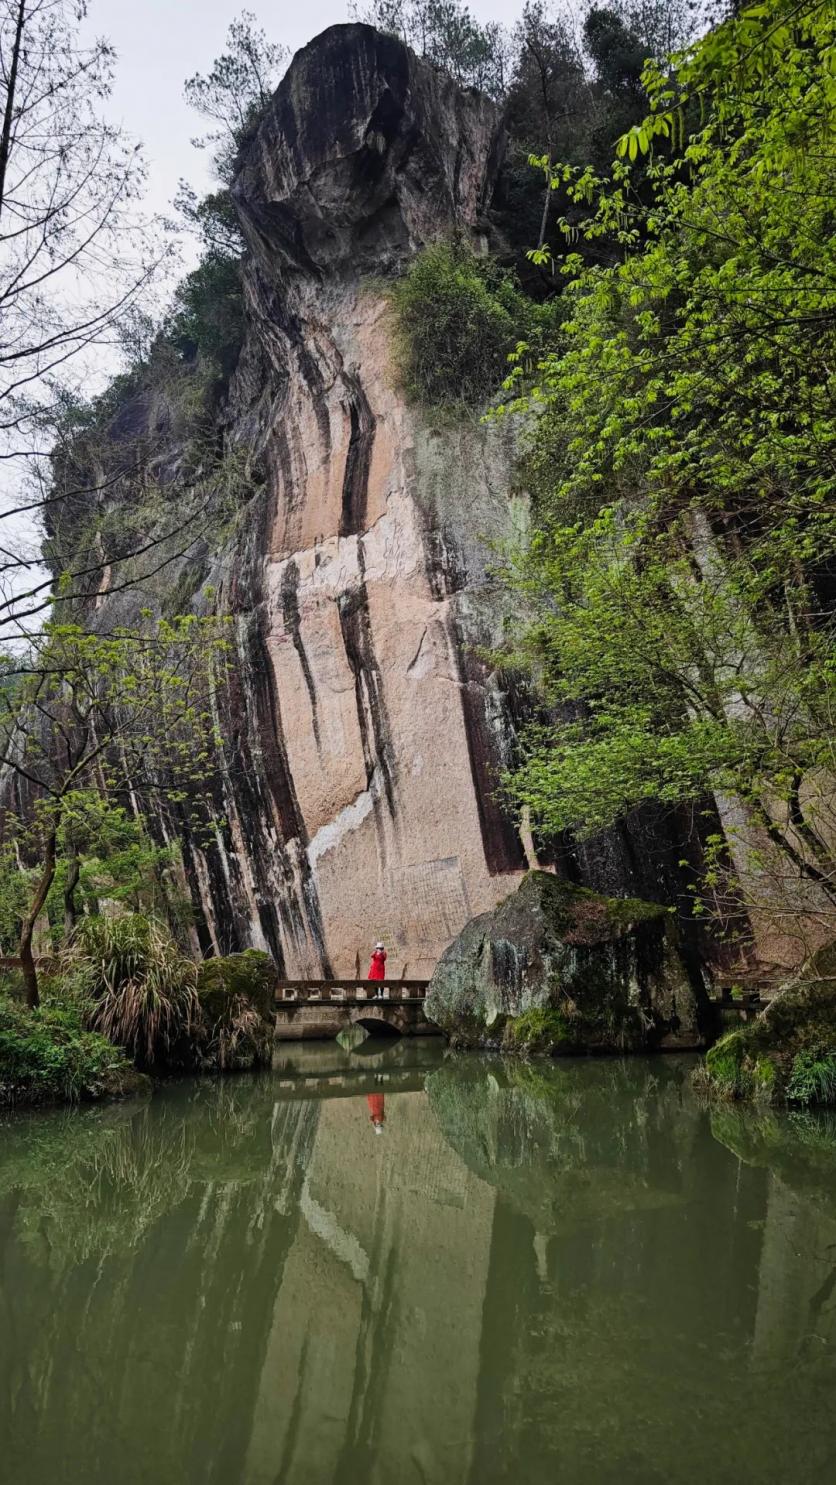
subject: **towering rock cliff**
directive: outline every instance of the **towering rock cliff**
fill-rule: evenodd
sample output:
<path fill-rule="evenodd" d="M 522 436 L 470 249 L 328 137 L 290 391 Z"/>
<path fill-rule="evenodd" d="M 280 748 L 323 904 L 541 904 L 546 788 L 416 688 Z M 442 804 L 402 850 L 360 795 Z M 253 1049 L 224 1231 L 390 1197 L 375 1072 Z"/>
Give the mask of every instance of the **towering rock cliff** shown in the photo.
<path fill-rule="evenodd" d="M 204 951 L 267 948 L 290 977 L 353 973 L 375 938 L 385 938 L 393 972 L 425 975 L 466 922 L 506 896 L 536 856 L 496 801 L 498 774 L 509 759 L 521 702 L 480 656 L 502 637 L 508 600 L 490 574 L 493 547 L 526 522 L 525 500 L 514 492 L 512 434 L 474 419 L 436 427 L 404 399 L 393 358 L 387 287 L 423 245 L 455 231 L 479 253 L 496 244 L 489 210 L 505 146 L 501 117 L 492 102 L 416 58 L 401 42 L 362 24 L 332 27 L 297 55 L 240 161 L 232 193 L 249 248 L 245 268 L 246 336 L 217 434 L 242 469 L 234 521 L 167 567 L 153 602 L 170 609 L 185 591 L 196 605 L 234 615 L 236 649 L 229 692 L 219 701 L 224 750 L 211 789 L 216 826 L 210 845 L 175 817 L 155 822 L 161 833 L 180 837 Z M 683 846 L 666 847 L 664 829 L 654 834 L 654 855 L 624 835 L 580 858 L 580 876 L 597 888 L 664 897 L 665 855 L 678 860 Z M 110 427 L 110 439 L 155 437 L 155 475 L 162 489 L 183 454 L 177 416 L 147 388 L 122 407 Z M 149 600 L 149 591 L 118 593 L 102 557 L 104 575 L 96 611 L 110 622 Z M 122 481 L 122 509 L 133 498 Z"/>
<path fill-rule="evenodd" d="M 502 144 L 500 121 L 491 103 L 420 62 L 399 42 L 360 25 L 329 30 L 296 57 L 242 163 L 233 192 L 251 251 L 245 283 L 250 327 L 231 396 L 231 436 L 256 450 L 264 482 L 221 565 L 218 603 L 237 614 L 241 667 L 228 721 L 229 765 L 224 778 L 225 837 L 211 856 L 191 852 L 209 937 L 221 947 L 245 940 L 267 946 L 292 974 L 347 973 L 376 936 L 387 939 L 393 969 L 424 973 L 468 917 L 499 900 L 526 864 L 522 844 L 491 798 L 508 728 L 506 702 L 472 648 L 498 637 L 501 612 L 486 572 L 489 541 L 509 534 L 514 517 L 507 439 L 478 425 L 434 433 L 411 414 L 397 390 L 381 276 L 397 272 L 416 249 L 443 231 L 461 230 L 478 245 Z"/>

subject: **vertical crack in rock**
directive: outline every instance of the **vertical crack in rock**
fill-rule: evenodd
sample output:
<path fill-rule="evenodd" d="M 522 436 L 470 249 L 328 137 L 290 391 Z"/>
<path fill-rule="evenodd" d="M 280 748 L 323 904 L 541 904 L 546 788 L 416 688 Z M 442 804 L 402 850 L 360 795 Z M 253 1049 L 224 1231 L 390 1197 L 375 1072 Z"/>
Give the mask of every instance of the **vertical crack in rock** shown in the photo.
<path fill-rule="evenodd" d="M 315 683 L 301 633 L 301 620 L 298 597 L 299 571 L 295 561 L 290 560 L 285 567 L 281 583 L 281 596 L 284 627 L 291 638 L 300 663 L 311 706 L 311 714 L 312 728 L 317 749 L 321 747 Z"/>
<path fill-rule="evenodd" d="M 366 772 L 367 787 L 371 785 L 375 767 L 379 769 L 390 815 L 395 816 L 395 777 L 394 754 L 380 671 L 373 648 L 366 585 L 362 581 L 357 587 L 340 595 L 338 602 L 340 625 L 347 658 L 354 677 L 357 713 Z"/>
<path fill-rule="evenodd" d="M 525 871 L 527 864 L 524 848 L 514 823 L 497 799 L 499 764 L 486 713 L 485 694 L 486 671 L 483 662 L 463 647 L 459 635 L 454 629 L 452 640 L 460 682 L 460 694 L 469 759 L 486 863 L 491 875 Z"/>
<path fill-rule="evenodd" d="M 283 843 L 299 842 L 300 849 L 293 868 L 300 878 L 302 900 L 308 933 L 318 952 L 326 978 L 332 977 L 332 969 L 326 947 L 321 908 L 306 853 L 307 835 L 288 762 L 279 699 L 265 642 L 266 614 L 262 609 L 256 625 L 249 625 L 250 680 L 258 724 L 254 733 L 261 741 L 267 783 L 272 797 Z"/>
<path fill-rule="evenodd" d="M 350 421 L 350 434 L 343 480 L 339 536 L 344 537 L 358 534 L 364 529 L 367 509 L 368 482 L 376 425 L 368 400 L 358 379 L 344 372 L 343 377 L 347 391 L 346 405 Z"/>

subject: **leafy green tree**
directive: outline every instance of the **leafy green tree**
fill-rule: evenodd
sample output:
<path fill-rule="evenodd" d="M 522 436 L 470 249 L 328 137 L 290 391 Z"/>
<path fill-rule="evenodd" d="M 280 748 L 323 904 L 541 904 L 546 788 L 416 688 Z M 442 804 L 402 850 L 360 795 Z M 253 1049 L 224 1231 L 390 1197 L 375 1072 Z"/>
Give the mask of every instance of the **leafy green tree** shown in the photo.
<path fill-rule="evenodd" d="M 251 13 L 246 10 L 229 26 L 225 50 L 216 58 L 207 74 L 195 74 L 185 82 L 185 100 L 212 125 L 206 134 L 193 140 L 194 145 L 210 150 L 217 187 L 200 197 L 186 181 L 181 181 L 174 203 L 202 245 L 203 255 L 199 266 L 186 276 L 175 292 L 170 338 L 187 358 L 198 352 L 216 365 L 224 379 L 231 373 L 239 352 L 244 330 L 243 299 L 239 265 L 245 245 L 230 190 L 239 150 L 260 119 L 276 87 L 280 70 L 287 58 L 286 49 L 269 41 Z"/>
<path fill-rule="evenodd" d="M 743 818 L 769 843 L 789 919 L 803 904 L 831 915 L 836 905 L 833 596 L 836 549 L 836 429 L 833 372 L 836 354 L 836 253 L 832 228 L 832 148 L 836 88 L 831 67 L 836 23 L 830 6 L 775 0 L 743 9 L 667 66 L 650 65 L 643 75 L 651 111 L 623 139 L 610 176 L 568 167 L 550 172 L 576 203 L 593 202 L 582 226 L 587 242 L 616 240 L 624 260 L 612 267 L 591 267 L 572 251 L 559 264 L 568 278 L 561 349 L 536 363 L 521 351 L 508 406 L 539 413 L 526 457 L 539 530 L 513 572 L 532 614 L 516 658 L 538 676 L 555 709 L 555 723 L 534 739 L 511 791 L 545 828 L 593 831 L 647 799 L 694 802 L 710 791 L 739 802 Z M 698 104 L 704 123 L 687 137 L 684 118 Z M 652 190 L 649 203 L 633 187 L 640 164 Z"/>
<path fill-rule="evenodd" d="M 20 921 L 19 951 L 28 1004 L 38 1005 L 38 979 L 32 946 L 34 929 L 55 881 L 60 859 L 65 862 L 65 902 L 70 917 L 80 855 L 100 837 L 108 803 L 130 798 L 138 812 L 164 800 L 200 809 L 217 742 L 214 697 L 222 679 L 227 645 L 224 621 L 191 616 L 153 623 L 148 615 L 143 629 L 95 635 L 74 624 L 50 624 L 26 659 L 10 663 L 28 679 L 16 705 L 7 712 L 2 757 L 5 798 L 19 804 L 15 815 L 25 822 L 21 846 L 34 864 L 29 901 Z"/>
<path fill-rule="evenodd" d="M 392 292 L 397 348 L 405 387 L 409 397 L 436 411 L 461 412 L 482 405 L 501 385 L 511 354 L 521 333 L 534 333 L 548 318 L 548 310 L 530 303 L 521 292 L 513 276 L 490 259 L 477 257 L 464 242 L 446 241 L 433 244 L 417 256 Z"/>

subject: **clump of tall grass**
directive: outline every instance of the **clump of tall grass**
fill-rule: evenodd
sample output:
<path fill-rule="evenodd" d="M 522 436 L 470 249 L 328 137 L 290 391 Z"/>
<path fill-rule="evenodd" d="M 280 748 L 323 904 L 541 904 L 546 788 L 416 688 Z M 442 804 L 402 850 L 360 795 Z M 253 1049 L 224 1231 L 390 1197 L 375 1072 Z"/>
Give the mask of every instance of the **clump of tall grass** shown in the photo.
<path fill-rule="evenodd" d="M 146 1068 L 167 1063 L 176 1044 L 190 1042 L 202 1021 L 197 991 L 197 966 L 182 953 L 165 926 L 141 914 L 128 914 L 114 918 L 100 916 L 84 918 L 77 926 L 62 956 L 61 969 L 66 981 L 71 982 L 87 1001 L 87 1024 L 114 1044 L 124 1047 L 139 1065 Z"/>
<path fill-rule="evenodd" d="M 203 1053 L 205 1063 L 222 1071 L 262 1064 L 269 1060 L 269 1039 L 265 1022 L 259 1011 L 242 995 L 234 995 L 225 1012 L 214 1024 L 206 1027 L 207 1037 Z"/>
<path fill-rule="evenodd" d="M 836 1050 L 801 1050 L 794 1057 L 787 1089 L 787 1099 L 804 1105 L 836 1103 Z"/>

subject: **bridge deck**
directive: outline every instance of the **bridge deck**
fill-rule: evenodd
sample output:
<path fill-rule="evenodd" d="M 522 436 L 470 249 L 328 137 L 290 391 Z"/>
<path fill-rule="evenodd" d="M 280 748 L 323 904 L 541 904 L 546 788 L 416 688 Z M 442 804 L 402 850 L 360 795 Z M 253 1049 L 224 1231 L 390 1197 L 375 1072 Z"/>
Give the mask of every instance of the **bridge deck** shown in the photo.
<path fill-rule="evenodd" d="M 408 979 L 379 981 L 363 979 L 346 978 L 322 980 L 281 980 L 276 987 L 275 997 L 276 1003 L 335 1002 L 345 1005 L 358 1005 L 381 999 L 389 1004 L 405 1004 L 425 1000 L 429 982 L 425 980 Z"/>

